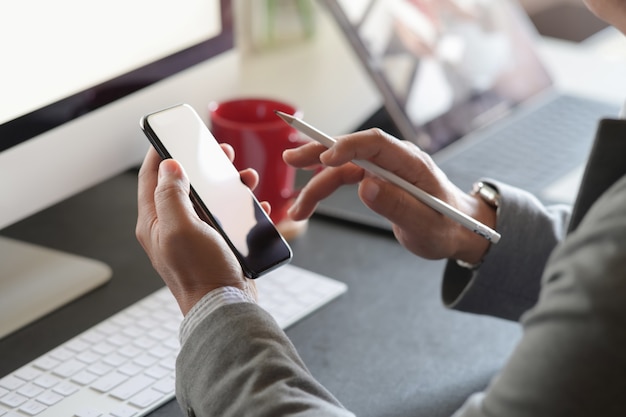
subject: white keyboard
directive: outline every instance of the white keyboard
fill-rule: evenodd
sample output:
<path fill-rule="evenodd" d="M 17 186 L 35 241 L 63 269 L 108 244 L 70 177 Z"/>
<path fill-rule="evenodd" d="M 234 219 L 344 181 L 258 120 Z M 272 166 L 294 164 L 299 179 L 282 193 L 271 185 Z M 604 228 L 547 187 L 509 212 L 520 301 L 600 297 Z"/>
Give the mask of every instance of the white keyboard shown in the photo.
<path fill-rule="evenodd" d="M 142 417 L 174 397 L 175 359 L 179 349 L 178 331 L 182 316 L 174 299 L 168 289 L 164 287 L 15 371 L 0 380 L 0 417 L 30 416 L 51 417 Z M 257 280 L 260 305 L 275 317 L 280 326 L 284 329 L 346 291 L 346 284 L 288 264 Z"/>

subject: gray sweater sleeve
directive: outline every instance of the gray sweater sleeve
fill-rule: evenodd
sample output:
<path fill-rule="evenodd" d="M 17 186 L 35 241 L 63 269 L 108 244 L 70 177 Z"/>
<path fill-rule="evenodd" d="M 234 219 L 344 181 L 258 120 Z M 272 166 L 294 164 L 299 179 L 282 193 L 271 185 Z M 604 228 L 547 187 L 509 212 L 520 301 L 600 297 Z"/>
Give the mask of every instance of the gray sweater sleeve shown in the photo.
<path fill-rule="evenodd" d="M 542 291 L 538 304 L 522 317 L 523 337 L 507 364 L 484 394 L 468 401 L 457 417 L 489 417 L 493 416 L 522 417 L 565 416 L 573 417 L 600 416 L 626 416 L 626 398 L 623 391 L 626 386 L 626 235 L 626 177 L 624 177 L 595 203 L 576 230 L 556 249 L 548 262 L 542 281 Z"/>
<path fill-rule="evenodd" d="M 496 228 L 502 235 L 500 242 L 490 248 L 480 268 L 472 272 L 459 266 L 453 261 L 448 262 L 444 275 L 442 287 L 443 302 L 449 307 L 467 312 L 490 315 L 512 320 L 518 320 L 522 314 L 535 304 L 540 290 L 540 279 L 549 255 L 557 244 L 565 236 L 571 208 L 562 205 L 546 207 L 532 195 L 522 190 L 491 180 L 484 180 L 498 189 L 501 199 Z"/>
<path fill-rule="evenodd" d="M 322 416 L 353 417 L 309 372 L 290 341 L 271 316 L 254 303 L 239 303 L 223 306 L 213 312 L 195 327 L 182 347 L 176 363 L 176 392 L 178 401 L 186 416 L 218 416 L 222 417 L 237 416 L 300 416 Z"/>

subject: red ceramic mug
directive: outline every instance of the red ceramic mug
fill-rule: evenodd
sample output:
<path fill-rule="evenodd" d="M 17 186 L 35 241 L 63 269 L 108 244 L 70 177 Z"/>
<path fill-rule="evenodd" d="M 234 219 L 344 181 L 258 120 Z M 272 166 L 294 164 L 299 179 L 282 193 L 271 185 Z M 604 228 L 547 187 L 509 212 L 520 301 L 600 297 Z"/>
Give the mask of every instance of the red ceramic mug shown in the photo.
<path fill-rule="evenodd" d="M 295 180 L 296 170 L 283 162 L 282 154 L 285 149 L 296 147 L 303 143 L 300 134 L 277 116 L 274 112 L 276 110 L 301 117 L 301 113 L 293 105 L 280 101 L 263 98 L 241 98 L 218 102 L 212 102 L 209 106 L 209 118 L 211 130 L 218 141 L 230 144 L 236 150 L 234 163 L 237 169 L 253 168 L 259 173 L 260 181 L 254 192 L 260 201 L 268 201 L 272 207 L 270 218 L 276 224 L 283 220 L 295 194 Z"/>

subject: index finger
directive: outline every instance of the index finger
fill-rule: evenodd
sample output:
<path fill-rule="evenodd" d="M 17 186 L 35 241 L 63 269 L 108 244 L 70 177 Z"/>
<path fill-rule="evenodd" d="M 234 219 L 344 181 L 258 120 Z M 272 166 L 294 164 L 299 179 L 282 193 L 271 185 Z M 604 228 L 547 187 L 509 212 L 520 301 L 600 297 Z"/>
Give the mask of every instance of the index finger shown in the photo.
<path fill-rule="evenodd" d="M 379 129 L 370 129 L 339 137 L 335 145 L 319 157 L 325 165 L 334 166 L 339 166 L 354 160 L 368 160 L 381 167 L 416 185 L 436 172 L 436 167 L 429 156 L 415 145 L 410 142 L 400 140 Z M 424 172 L 432 174 L 425 177 Z"/>
<path fill-rule="evenodd" d="M 311 142 L 295 148 L 288 149 L 283 152 L 283 160 L 290 165 L 297 168 L 306 168 L 313 167 L 320 164 L 320 154 L 327 150 L 325 146 L 316 142 Z"/>

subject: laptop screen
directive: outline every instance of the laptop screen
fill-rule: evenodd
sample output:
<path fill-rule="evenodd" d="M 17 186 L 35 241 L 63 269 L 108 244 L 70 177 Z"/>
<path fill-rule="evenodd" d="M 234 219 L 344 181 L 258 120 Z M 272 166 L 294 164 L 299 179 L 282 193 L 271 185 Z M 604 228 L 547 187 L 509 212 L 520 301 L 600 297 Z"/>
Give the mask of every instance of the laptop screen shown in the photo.
<path fill-rule="evenodd" d="M 414 142 L 424 150 L 433 153 L 463 136 L 504 116 L 516 105 L 550 87 L 553 82 L 538 57 L 534 45 L 536 32 L 522 8 L 513 1 L 505 0 L 324 0 L 359 56 L 383 96 L 385 106 L 403 137 Z"/>

